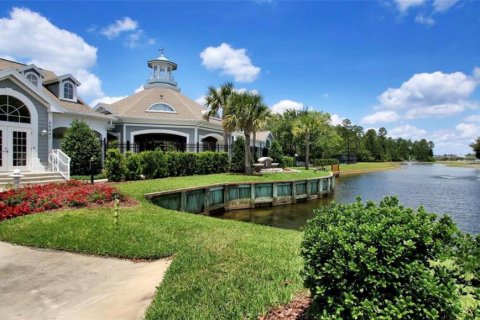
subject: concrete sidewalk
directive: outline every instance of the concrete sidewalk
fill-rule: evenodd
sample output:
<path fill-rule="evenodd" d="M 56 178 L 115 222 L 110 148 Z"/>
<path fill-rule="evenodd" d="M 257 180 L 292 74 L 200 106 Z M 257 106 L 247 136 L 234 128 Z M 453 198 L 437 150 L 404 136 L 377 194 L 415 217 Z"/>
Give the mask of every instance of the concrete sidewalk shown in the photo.
<path fill-rule="evenodd" d="M 158 286 L 171 262 L 168 258 L 150 262 L 135 263 L 125 260 L 89 256 L 49 250 L 35 249 L 0 242 L 0 316 L 2 320 L 18 319 L 41 320 L 45 319 L 92 320 L 116 320 L 143 319 L 145 311 L 150 304 Z"/>

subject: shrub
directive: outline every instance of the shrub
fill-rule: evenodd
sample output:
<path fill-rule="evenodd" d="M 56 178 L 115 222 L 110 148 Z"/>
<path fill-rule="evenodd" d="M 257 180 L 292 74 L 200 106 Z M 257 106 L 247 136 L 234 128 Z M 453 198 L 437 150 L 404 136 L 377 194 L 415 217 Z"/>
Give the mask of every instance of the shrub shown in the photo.
<path fill-rule="evenodd" d="M 378 205 L 370 201 L 364 205 L 358 198 L 356 203 L 346 205 L 336 204 L 316 210 L 316 216 L 307 225 L 302 246 L 302 256 L 306 260 L 303 274 L 306 286 L 310 289 L 314 302 L 313 312 L 315 317 L 321 319 L 430 319 L 455 319 L 459 312 L 457 295 L 453 277 L 440 265 L 432 265 L 432 261 L 436 261 L 452 241 L 455 228 L 450 219 L 436 220 L 436 216 L 420 208 L 417 212 L 400 206 L 397 199 L 387 197 Z"/>
<path fill-rule="evenodd" d="M 296 162 L 294 157 L 284 156 L 281 159 L 280 166 L 284 167 L 282 168 L 288 167 L 292 167 L 296 166 Z"/>
<path fill-rule="evenodd" d="M 239 138 L 233 143 L 232 158 L 230 164 L 230 171 L 235 172 L 244 172 L 245 168 L 245 141 L 243 138 Z"/>
<path fill-rule="evenodd" d="M 281 144 L 276 140 L 273 140 L 271 146 L 268 150 L 268 154 L 273 160 L 273 162 L 279 163 L 281 166 L 282 164 L 283 153 Z"/>
<path fill-rule="evenodd" d="M 142 174 L 142 161 L 141 157 L 142 157 L 140 153 L 133 153 L 129 151 L 125 154 L 126 176 L 126 180 L 135 180 L 139 179 Z"/>
<path fill-rule="evenodd" d="M 193 175 L 195 172 L 197 159 L 196 154 L 191 153 L 179 152 L 167 152 L 167 160 L 168 176 L 180 176 Z"/>
<path fill-rule="evenodd" d="M 121 152 L 117 149 L 108 149 L 106 155 L 104 171 L 106 176 L 109 181 L 121 181 L 125 179 L 127 172 L 127 168 L 125 162 L 125 158 Z"/>
<path fill-rule="evenodd" d="M 323 159 L 315 159 L 312 161 L 314 166 L 328 166 L 334 164 L 339 164 L 339 163 L 338 159 L 330 158 L 327 158 Z"/>
<path fill-rule="evenodd" d="M 94 173 L 99 173 L 101 169 L 101 157 L 102 153 L 100 140 L 84 121 L 80 121 L 75 119 L 72 122 L 70 127 L 66 131 L 61 146 L 61 150 L 67 154 L 71 159 L 71 175 L 85 175 L 90 174 L 90 161 L 93 156 Z"/>
<path fill-rule="evenodd" d="M 164 152 L 160 151 L 145 151 L 140 153 L 141 155 L 141 165 L 143 172 L 144 176 L 148 179 L 156 178 L 160 178 L 168 176 L 167 163 L 167 157 Z"/>

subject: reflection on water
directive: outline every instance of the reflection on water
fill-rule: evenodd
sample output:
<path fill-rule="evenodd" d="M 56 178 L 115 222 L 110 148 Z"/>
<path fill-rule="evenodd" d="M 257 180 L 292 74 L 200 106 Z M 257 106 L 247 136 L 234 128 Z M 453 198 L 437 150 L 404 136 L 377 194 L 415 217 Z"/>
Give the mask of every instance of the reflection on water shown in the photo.
<path fill-rule="evenodd" d="M 448 214 L 452 216 L 461 230 L 475 234 L 480 234 L 480 170 L 465 168 L 456 168 L 435 164 L 418 165 L 406 166 L 401 169 L 357 175 L 341 176 L 337 182 L 335 194 L 328 198 L 292 205 L 245 210 L 233 211 L 223 214 L 221 218 L 238 220 L 284 228 L 295 229 L 301 229 L 307 220 L 313 217 L 313 209 L 326 204 L 333 200 L 342 203 L 350 203 L 355 201 L 356 196 L 361 196 L 363 200 L 370 200 L 379 201 L 386 195 L 396 195 L 404 206 L 416 208 L 422 204 L 428 211 L 440 214 Z"/>

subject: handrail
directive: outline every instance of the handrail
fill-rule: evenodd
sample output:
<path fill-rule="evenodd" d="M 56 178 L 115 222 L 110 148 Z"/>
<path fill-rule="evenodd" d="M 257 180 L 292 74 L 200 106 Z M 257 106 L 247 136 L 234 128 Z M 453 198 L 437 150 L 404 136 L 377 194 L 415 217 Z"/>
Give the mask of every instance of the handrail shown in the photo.
<path fill-rule="evenodd" d="M 60 173 L 66 180 L 70 180 L 70 166 L 71 158 L 62 151 L 59 149 L 52 149 L 52 151 L 49 156 L 48 159 L 50 167 L 52 171 Z"/>

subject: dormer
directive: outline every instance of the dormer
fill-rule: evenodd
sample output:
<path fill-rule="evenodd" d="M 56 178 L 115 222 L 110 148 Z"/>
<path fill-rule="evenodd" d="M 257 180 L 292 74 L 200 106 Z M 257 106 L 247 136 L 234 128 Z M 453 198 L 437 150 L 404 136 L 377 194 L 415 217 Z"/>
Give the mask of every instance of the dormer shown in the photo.
<path fill-rule="evenodd" d="M 62 100 L 73 102 L 77 102 L 77 87 L 81 84 L 78 80 L 70 74 L 67 74 L 44 82 L 44 85 L 53 93 L 57 95 L 58 93 L 58 98 Z"/>
<path fill-rule="evenodd" d="M 37 88 L 41 86 L 43 80 L 43 76 L 40 69 L 33 64 L 31 64 L 26 66 L 19 69 L 19 72 L 23 74 L 27 79 L 29 82 L 33 84 Z"/>
<path fill-rule="evenodd" d="M 108 104 L 103 103 L 99 103 L 94 107 L 94 111 L 96 111 L 103 114 L 108 115 L 112 114 L 112 113 L 107 105 Z"/>

